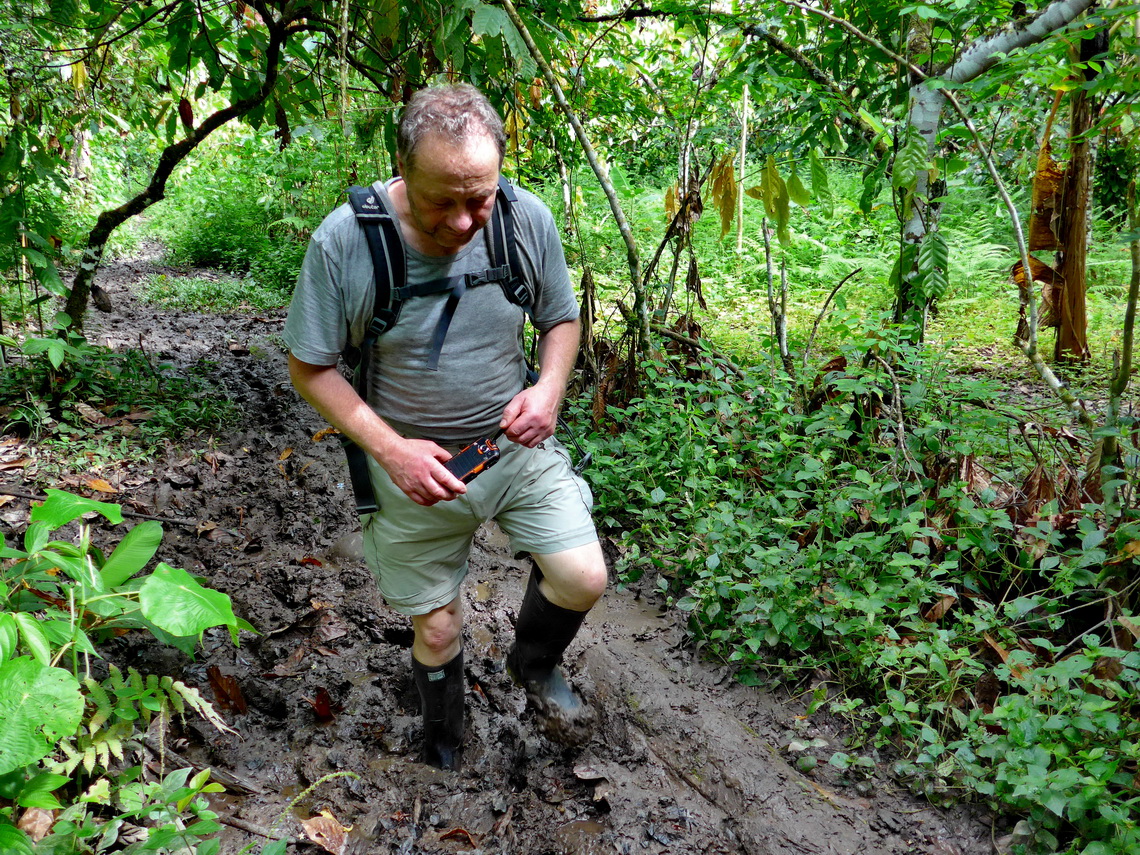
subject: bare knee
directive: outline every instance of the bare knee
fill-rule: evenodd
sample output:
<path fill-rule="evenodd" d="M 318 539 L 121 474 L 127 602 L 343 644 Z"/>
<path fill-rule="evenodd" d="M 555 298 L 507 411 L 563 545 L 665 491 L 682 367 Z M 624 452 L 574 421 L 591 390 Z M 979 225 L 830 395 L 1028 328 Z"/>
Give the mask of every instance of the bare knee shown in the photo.
<path fill-rule="evenodd" d="M 605 590 L 608 579 L 608 573 L 600 546 L 597 542 L 562 552 L 534 556 L 544 576 L 542 590 L 548 600 L 558 606 L 577 611 L 587 611 L 595 604 Z"/>
<path fill-rule="evenodd" d="M 433 666 L 445 664 L 457 655 L 461 646 L 462 612 L 459 600 L 457 598 L 446 605 L 423 615 L 413 616 L 412 621 L 414 633 L 413 656 L 424 665 Z"/>

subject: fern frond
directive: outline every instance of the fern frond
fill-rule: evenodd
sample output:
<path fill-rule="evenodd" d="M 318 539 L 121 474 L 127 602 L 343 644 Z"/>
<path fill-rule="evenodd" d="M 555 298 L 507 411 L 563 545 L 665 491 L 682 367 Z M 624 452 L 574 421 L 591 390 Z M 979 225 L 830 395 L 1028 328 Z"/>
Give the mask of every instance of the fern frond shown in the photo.
<path fill-rule="evenodd" d="M 210 702 L 202 698 L 198 690 L 187 686 L 181 681 L 174 681 L 174 690 L 185 700 L 187 704 L 219 731 L 236 734 L 238 732 L 227 725 Z"/>
<path fill-rule="evenodd" d="M 97 707 L 89 720 L 88 725 L 92 732 L 103 726 L 110 718 L 114 710 L 107 693 L 103 686 L 90 677 L 85 677 L 84 682 L 88 692 L 88 699 Z"/>

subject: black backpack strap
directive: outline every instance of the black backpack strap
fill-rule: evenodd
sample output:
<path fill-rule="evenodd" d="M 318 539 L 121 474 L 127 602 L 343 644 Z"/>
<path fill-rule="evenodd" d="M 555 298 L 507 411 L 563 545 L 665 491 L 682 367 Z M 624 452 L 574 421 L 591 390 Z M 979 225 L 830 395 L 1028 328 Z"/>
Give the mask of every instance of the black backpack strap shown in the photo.
<path fill-rule="evenodd" d="M 493 212 L 488 237 L 490 244 L 489 250 L 493 268 L 506 274 L 500 281 L 503 292 L 509 302 L 521 306 L 529 315 L 533 306 L 534 296 L 523 273 L 517 246 L 512 205 L 518 201 L 514 187 L 504 178 L 500 176 L 497 203 Z"/>
<path fill-rule="evenodd" d="M 385 207 L 374 188 L 354 186 L 347 192 L 357 220 L 364 231 L 374 269 L 375 288 L 373 314 L 360 347 L 347 347 L 343 355 L 347 363 L 354 368 L 353 386 L 362 399 L 367 400 L 367 379 L 373 347 L 378 337 L 394 325 L 398 318 L 402 301 L 397 296 L 406 281 L 406 258 L 398 224 Z M 346 436 L 343 442 L 358 514 L 375 513 L 380 508 L 370 479 L 366 452 Z"/>
<path fill-rule="evenodd" d="M 398 319 L 402 302 L 396 295 L 403 288 L 407 277 L 405 252 L 398 222 L 386 209 L 376 191 L 370 187 L 353 186 L 349 188 L 349 199 L 357 219 L 365 234 L 374 269 L 375 286 L 373 315 L 360 348 L 362 365 L 366 360 L 377 338 L 393 326 Z"/>

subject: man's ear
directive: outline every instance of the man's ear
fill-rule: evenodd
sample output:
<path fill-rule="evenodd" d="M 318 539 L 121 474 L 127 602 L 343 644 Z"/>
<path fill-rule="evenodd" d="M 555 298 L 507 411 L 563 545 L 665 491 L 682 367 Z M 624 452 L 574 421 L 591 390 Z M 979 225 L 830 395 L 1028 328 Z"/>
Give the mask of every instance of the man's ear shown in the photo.
<path fill-rule="evenodd" d="M 396 161 L 397 175 L 402 176 L 406 176 L 406 170 L 404 162 L 402 155 L 398 153 L 396 157 Z"/>

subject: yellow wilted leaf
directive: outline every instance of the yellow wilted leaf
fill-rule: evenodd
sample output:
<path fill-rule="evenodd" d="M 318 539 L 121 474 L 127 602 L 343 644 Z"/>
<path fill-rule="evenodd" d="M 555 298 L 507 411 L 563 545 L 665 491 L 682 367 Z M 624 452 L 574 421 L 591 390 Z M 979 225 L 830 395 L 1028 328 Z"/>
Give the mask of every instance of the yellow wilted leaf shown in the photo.
<path fill-rule="evenodd" d="M 671 222 L 676 217 L 677 211 L 677 194 L 675 185 L 671 185 L 667 190 L 664 201 L 664 206 L 667 219 Z"/>
<path fill-rule="evenodd" d="M 279 462 L 287 459 L 293 452 L 293 447 L 286 447 L 280 454 L 278 458 Z"/>
<path fill-rule="evenodd" d="M 105 493 L 114 493 L 118 490 L 103 478 L 90 478 L 84 480 L 84 484 L 89 488 L 98 492 Z"/>
<path fill-rule="evenodd" d="M 715 165 L 710 174 L 709 181 L 709 197 L 718 210 L 720 217 L 722 230 L 721 234 L 722 238 L 729 232 L 737 204 L 737 184 L 735 174 L 735 168 L 732 154 L 727 154 Z"/>
<path fill-rule="evenodd" d="M 85 64 L 82 60 L 78 60 L 71 66 L 71 83 L 74 89 L 79 90 L 83 89 L 87 82 L 88 77 L 86 71 Z"/>

